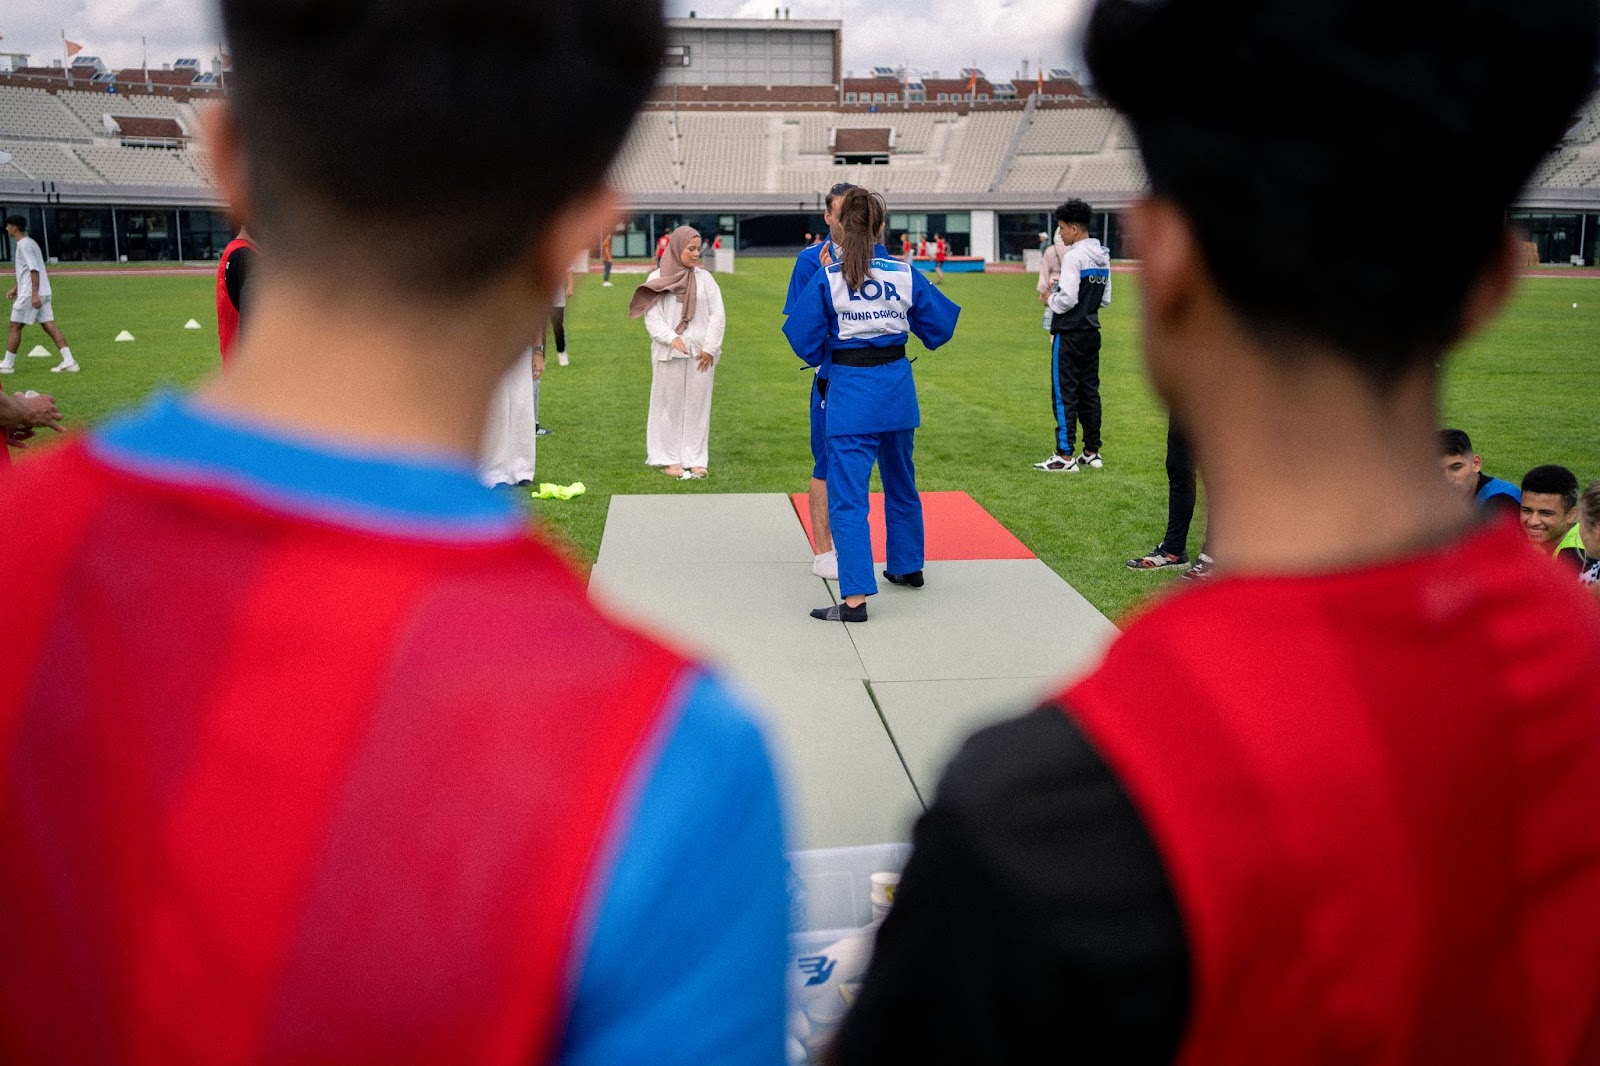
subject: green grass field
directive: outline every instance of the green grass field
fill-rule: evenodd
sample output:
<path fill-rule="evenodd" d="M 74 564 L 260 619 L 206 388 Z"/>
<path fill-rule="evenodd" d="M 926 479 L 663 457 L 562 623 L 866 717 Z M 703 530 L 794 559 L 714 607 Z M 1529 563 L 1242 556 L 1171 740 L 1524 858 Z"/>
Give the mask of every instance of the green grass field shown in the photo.
<path fill-rule="evenodd" d="M 1074 475 L 1043 474 L 1029 468 L 1052 449 L 1047 352 L 1031 275 L 950 275 L 944 288 L 964 309 L 956 341 L 916 362 L 924 423 L 916 446 L 921 489 L 967 491 L 1100 609 L 1114 618 L 1173 575 L 1130 573 L 1121 564 L 1158 540 L 1165 523 L 1164 418 L 1144 382 L 1136 354 L 1138 276 L 1116 274 L 1113 306 L 1106 311 L 1102 375 L 1106 469 Z M 809 472 L 806 405 L 809 379 L 779 333 L 788 262 L 743 259 L 736 275 L 718 277 L 728 305 L 729 328 L 713 406 L 710 479 L 677 483 L 644 466 L 644 429 L 651 370 L 643 327 L 625 316 L 635 275 L 618 275 L 615 288 L 602 289 L 598 276 L 582 277 L 568 313 L 569 367 L 550 366 L 541 396 L 541 420 L 555 432 L 539 441 L 539 480 L 586 483 L 588 493 L 569 503 L 532 502 L 535 514 L 591 562 L 598 550 L 609 498 L 616 493 L 789 492 L 804 490 Z M 1453 360 L 1446 386 L 1445 420 L 1468 430 L 1493 473 L 1514 480 L 1538 462 L 1562 462 L 1586 481 L 1600 476 L 1600 280 L 1539 278 L 1525 281 L 1509 314 Z M 50 375 L 53 360 L 23 358 L 4 387 L 53 392 L 75 426 L 87 425 L 159 388 L 193 384 L 217 368 L 210 278 L 143 276 L 135 271 L 114 277 L 62 274 L 54 282 L 56 311 L 83 373 Z M 1325 453 L 1306 457 L 1306 477 L 1326 463 L 1356 463 L 1384 441 L 1328 440 Z M 449 387 L 450 359 L 440 354 L 439 387 Z M 45 339 L 40 330 L 25 332 L 23 352 Z M 135 343 L 112 343 L 121 328 L 136 335 Z M 1198 515 L 1190 547 L 1197 551 L 1204 515 Z M 200 333 L 181 328 L 190 317 L 206 325 Z M 684 543 L 677 550 L 692 557 L 699 546 Z"/>

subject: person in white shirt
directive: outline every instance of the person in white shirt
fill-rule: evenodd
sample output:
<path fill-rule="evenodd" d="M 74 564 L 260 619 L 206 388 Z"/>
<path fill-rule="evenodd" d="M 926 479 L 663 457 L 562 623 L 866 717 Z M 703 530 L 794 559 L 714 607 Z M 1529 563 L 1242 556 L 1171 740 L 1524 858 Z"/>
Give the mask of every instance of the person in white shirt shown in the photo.
<path fill-rule="evenodd" d="M 479 480 L 488 487 L 531 483 L 535 479 L 538 382 L 545 367 L 545 345 L 541 343 L 527 349 L 501 380 L 490 402 L 480 449 L 478 469 Z"/>
<path fill-rule="evenodd" d="M 707 475 L 710 410 L 715 367 L 720 360 L 726 321 L 720 290 L 711 273 L 699 267 L 702 238 L 693 228 L 685 226 L 673 230 L 659 267 L 633 295 L 629 317 L 643 317 L 652 343 L 652 392 L 647 427 L 647 464 L 660 468 L 670 477 L 701 478 Z"/>
<path fill-rule="evenodd" d="M 6 219 L 5 230 L 12 242 L 17 284 L 7 292 L 7 298 L 14 301 L 11 311 L 6 350 L 0 362 L 0 373 L 12 373 L 24 326 L 37 324 L 41 326 L 58 348 L 61 361 L 51 372 L 77 372 L 79 368 L 62 333 L 55 324 L 51 302 L 51 289 L 43 255 L 37 242 L 27 236 L 28 223 L 25 216 L 15 215 Z"/>

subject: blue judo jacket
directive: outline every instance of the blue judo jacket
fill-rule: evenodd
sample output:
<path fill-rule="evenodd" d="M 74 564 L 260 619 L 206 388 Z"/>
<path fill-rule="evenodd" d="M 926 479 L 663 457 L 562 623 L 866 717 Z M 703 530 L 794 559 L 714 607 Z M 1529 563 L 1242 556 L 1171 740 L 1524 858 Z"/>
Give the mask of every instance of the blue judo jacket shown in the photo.
<path fill-rule="evenodd" d="M 961 309 L 908 264 L 892 258 L 881 244 L 875 250 L 869 275 L 858 292 L 847 288 L 841 263 L 822 268 L 795 300 L 783 330 L 796 355 L 810 366 L 822 368 L 829 382 L 826 404 L 826 431 L 829 436 L 868 434 L 916 428 L 920 423 L 920 412 L 909 358 L 871 367 L 837 365 L 832 354 L 841 349 L 889 348 L 905 344 L 913 334 L 930 350 L 940 347 L 953 336 Z"/>

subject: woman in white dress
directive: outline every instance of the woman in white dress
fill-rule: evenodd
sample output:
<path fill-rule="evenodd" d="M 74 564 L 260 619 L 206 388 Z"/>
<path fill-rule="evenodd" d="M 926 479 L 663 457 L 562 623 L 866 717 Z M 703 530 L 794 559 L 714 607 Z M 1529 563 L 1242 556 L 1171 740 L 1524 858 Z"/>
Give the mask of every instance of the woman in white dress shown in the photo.
<path fill-rule="evenodd" d="M 711 273 L 699 267 L 702 239 L 694 229 L 684 226 L 673 231 L 659 267 L 635 292 L 630 305 L 630 317 L 643 316 L 652 344 L 652 387 L 647 429 L 647 463 L 676 478 L 701 478 L 707 475 L 710 411 L 715 368 L 720 361 L 726 322 L 720 290 Z"/>
<path fill-rule="evenodd" d="M 537 404 L 537 383 L 544 370 L 544 345 L 541 343 L 526 350 L 500 382 L 491 400 L 487 414 L 479 464 L 479 481 L 490 487 L 501 484 L 514 485 L 533 482 L 535 475 Z"/>

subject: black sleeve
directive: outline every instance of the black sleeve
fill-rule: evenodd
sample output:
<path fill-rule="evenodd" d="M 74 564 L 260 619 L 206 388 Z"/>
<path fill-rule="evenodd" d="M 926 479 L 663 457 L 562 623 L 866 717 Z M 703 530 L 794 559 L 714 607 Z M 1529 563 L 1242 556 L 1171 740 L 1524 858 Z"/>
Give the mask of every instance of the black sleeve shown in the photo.
<path fill-rule="evenodd" d="M 240 247 L 229 256 L 224 273 L 224 286 L 230 300 L 242 320 L 245 312 L 245 296 L 247 282 L 253 265 L 254 251 L 248 247 Z"/>
<path fill-rule="evenodd" d="M 915 827 L 914 852 L 880 932 L 868 977 L 830 1052 L 836 1066 L 898 1062 L 975 1064 L 1036 1062 L 1171 1063 L 1179 1047 L 1189 1004 L 1188 951 L 1177 908 L 1154 845 L 1126 793 L 1070 718 L 1049 706 L 983 731 L 968 741 L 944 774 L 935 801 Z"/>

